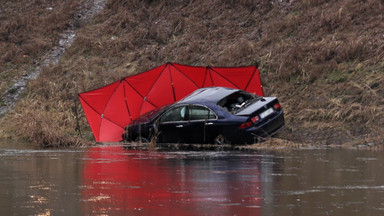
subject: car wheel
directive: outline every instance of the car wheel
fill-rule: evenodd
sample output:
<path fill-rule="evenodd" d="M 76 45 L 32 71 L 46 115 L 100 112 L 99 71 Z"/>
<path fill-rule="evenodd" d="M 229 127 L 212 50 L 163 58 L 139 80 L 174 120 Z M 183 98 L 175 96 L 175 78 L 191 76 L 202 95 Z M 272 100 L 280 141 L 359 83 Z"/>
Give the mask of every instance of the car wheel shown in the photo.
<path fill-rule="evenodd" d="M 222 145 L 227 144 L 229 143 L 227 139 L 221 134 L 220 134 L 214 139 L 214 143 L 218 145 Z"/>
<path fill-rule="evenodd" d="M 143 137 L 138 137 L 135 141 L 135 142 L 142 143 L 150 143 L 150 142 L 147 138 Z"/>

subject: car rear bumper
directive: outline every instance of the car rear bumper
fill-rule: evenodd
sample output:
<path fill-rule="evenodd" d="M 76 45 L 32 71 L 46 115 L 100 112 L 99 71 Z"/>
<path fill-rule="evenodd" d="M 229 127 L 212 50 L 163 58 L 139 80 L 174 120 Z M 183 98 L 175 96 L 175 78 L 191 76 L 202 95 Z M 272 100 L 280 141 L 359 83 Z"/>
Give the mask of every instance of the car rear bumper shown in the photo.
<path fill-rule="evenodd" d="M 274 117 L 267 120 L 261 124 L 256 126 L 251 127 L 247 129 L 242 133 L 239 133 L 237 137 L 233 139 L 236 143 L 244 143 L 248 144 L 255 143 L 260 139 L 258 138 L 263 138 L 272 136 L 282 129 L 284 127 L 285 123 L 284 115 L 282 111 L 275 115 Z"/>
<path fill-rule="evenodd" d="M 285 125 L 285 121 L 283 112 L 282 111 L 277 114 L 277 115 L 272 118 L 271 118 L 264 122 L 256 128 L 255 129 L 254 131 L 256 135 L 263 137 L 271 136 L 275 134 Z"/>

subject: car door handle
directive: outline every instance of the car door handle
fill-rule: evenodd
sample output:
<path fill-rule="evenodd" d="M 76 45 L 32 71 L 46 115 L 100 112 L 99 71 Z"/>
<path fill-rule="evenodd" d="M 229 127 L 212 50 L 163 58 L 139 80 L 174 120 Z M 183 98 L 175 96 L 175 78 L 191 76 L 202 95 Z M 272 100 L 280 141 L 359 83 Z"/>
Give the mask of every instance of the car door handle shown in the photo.
<path fill-rule="evenodd" d="M 213 123 L 211 122 L 207 122 L 209 123 L 205 123 L 205 125 L 213 125 Z"/>
<path fill-rule="evenodd" d="M 184 126 L 182 125 L 177 125 L 176 128 L 182 128 Z"/>

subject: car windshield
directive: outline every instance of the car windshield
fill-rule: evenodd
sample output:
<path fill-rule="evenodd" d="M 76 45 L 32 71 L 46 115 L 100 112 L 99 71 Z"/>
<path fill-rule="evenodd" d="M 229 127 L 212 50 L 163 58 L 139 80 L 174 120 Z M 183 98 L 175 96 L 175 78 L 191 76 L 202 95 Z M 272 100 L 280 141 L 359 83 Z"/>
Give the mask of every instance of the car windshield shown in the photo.
<path fill-rule="evenodd" d="M 243 91 L 237 91 L 225 97 L 216 104 L 220 106 L 224 109 L 234 114 L 238 112 L 242 109 L 246 107 L 256 101 L 260 99 L 262 97 Z"/>
<path fill-rule="evenodd" d="M 131 123 L 142 123 L 147 122 L 155 118 L 160 114 L 161 114 L 164 109 L 164 107 L 160 108 L 158 108 L 148 112 L 140 116 Z"/>

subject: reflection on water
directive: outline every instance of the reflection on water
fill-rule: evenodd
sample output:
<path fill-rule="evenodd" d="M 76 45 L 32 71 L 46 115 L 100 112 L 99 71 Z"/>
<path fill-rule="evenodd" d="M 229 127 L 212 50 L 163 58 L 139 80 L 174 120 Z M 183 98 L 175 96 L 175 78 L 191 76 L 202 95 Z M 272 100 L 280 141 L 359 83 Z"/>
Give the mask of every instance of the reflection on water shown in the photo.
<path fill-rule="evenodd" d="M 284 152 L 252 152 L 194 151 L 162 151 L 128 150 L 118 146 L 108 146 L 71 150 L 46 150 L 16 149 L 2 146 L 0 150 L 0 207 L 3 215 L 181 215 L 384 215 L 384 175 L 381 171 L 384 166 L 383 152 L 336 150 L 300 150 Z"/>
<path fill-rule="evenodd" d="M 228 153 L 202 152 L 195 153 L 185 152 L 170 153 L 125 151 L 118 147 L 102 148 L 95 148 L 87 153 L 87 159 L 84 165 L 83 180 L 84 187 L 82 191 L 83 199 L 88 202 L 86 206 L 86 211 L 98 214 L 110 213 L 114 214 L 120 211 L 131 213 L 139 212 L 146 215 L 204 215 L 211 211 L 218 215 L 259 215 L 261 202 L 260 187 L 260 165 L 258 157 L 253 157 L 237 155 L 233 156 Z"/>

